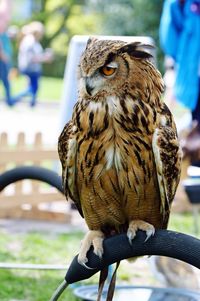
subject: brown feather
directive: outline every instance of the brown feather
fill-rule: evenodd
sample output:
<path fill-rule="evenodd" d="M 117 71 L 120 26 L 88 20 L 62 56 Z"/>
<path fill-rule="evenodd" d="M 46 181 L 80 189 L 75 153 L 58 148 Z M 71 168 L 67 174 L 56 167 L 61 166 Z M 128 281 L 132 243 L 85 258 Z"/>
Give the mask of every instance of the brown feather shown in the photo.
<path fill-rule="evenodd" d="M 163 102 L 161 97 L 164 85 L 160 74 L 148 59 L 150 55 L 141 49 L 144 45 L 137 43 L 127 43 L 120 41 L 107 41 L 92 39 L 88 43 L 85 51 L 82 56 L 79 68 L 79 76 L 80 84 L 78 101 L 74 109 L 72 119 L 65 127 L 59 139 L 59 154 L 63 169 L 63 179 L 66 195 L 71 197 L 83 215 L 90 230 L 109 232 L 104 229 L 119 231 L 127 228 L 130 222 L 137 220 L 141 220 L 152 225 L 156 228 L 166 228 L 169 216 L 170 208 L 179 180 L 180 172 L 181 152 L 179 147 L 176 129 L 171 113 Z M 98 71 L 108 63 L 117 67 L 114 76 L 107 78 Z M 86 79 L 90 81 L 92 94 L 88 94 L 84 86 Z"/>

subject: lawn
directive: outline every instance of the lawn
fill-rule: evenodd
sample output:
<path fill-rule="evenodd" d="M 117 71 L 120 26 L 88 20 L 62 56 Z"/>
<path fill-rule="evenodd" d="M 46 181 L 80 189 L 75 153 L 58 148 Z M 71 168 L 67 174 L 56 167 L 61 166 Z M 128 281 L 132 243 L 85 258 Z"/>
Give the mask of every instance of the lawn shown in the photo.
<path fill-rule="evenodd" d="M 69 264 L 74 256 L 78 252 L 83 233 L 79 232 L 58 235 L 50 233 L 32 233 L 22 234 L 6 233 L 0 230 L 0 261 L 3 262 L 28 263 L 57 264 Z M 0 300 L 3 301 L 19 300 L 28 301 L 45 301 L 49 299 L 55 289 L 64 277 L 66 271 L 36 271 L 14 270 L 0 270 Z M 194 235 L 193 230 L 193 219 L 190 213 L 182 215 L 178 214 L 172 214 L 170 220 L 169 229 L 178 231 Z M 133 274 L 137 277 L 137 271 L 124 270 L 120 271 L 119 269 L 118 277 L 129 282 Z M 77 300 L 73 295 L 72 290 L 68 289 L 59 300 L 62 301 L 73 301 Z M 97 282 L 97 278 L 91 280 Z"/>
<path fill-rule="evenodd" d="M 58 78 L 45 77 L 41 77 L 40 83 L 40 87 L 39 91 L 38 96 L 39 101 L 44 102 L 59 102 L 62 94 L 62 86 L 63 80 Z M 12 94 L 13 96 L 17 95 L 26 89 L 27 85 L 27 78 L 24 76 L 18 75 L 11 79 L 10 84 L 11 82 Z M 0 85 L 0 99 L 3 94 L 3 88 L 1 84 Z"/>
<path fill-rule="evenodd" d="M 0 261 L 3 262 L 24 263 L 57 264 L 69 264 L 74 256 L 78 251 L 81 239 L 84 234 L 77 232 L 72 234 L 56 235 L 49 233 L 37 233 L 17 234 L 7 233 L 0 231 Z M 64 279 L 65 271 L 38 271 L 16 270 L 0 270 L 0 300 L 3 301 L 19 300 L 28 301 L 42 301 L 49 300 L 53 292 L 61 281 Z M 70 290 L 68 289 L 61 300 L 67 300 L 74 301 L 76 300 Z"/>

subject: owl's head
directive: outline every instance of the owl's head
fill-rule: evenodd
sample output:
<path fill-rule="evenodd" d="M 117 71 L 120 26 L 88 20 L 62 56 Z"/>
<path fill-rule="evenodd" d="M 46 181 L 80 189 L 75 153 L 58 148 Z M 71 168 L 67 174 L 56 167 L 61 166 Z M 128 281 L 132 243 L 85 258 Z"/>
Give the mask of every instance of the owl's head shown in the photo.
<path fill-rule="evenodd" d="M 144 48 L 153 48 L 149 45 L 143 45 L 139 42 L 127 43 L 123 41 L 111 40 L 101 40 L 94 38 L 90 38 L 87 43 L 85 51 L 82 55 L 79 67 L 79 92 L 87 98 L 103 95 L 110 95 L 114 94 L 130 80 L 131 75 L 138 73 L 141 69 L 141 61 L 146 61 L 152 57 L 150 53 L 146 52 Z"/>

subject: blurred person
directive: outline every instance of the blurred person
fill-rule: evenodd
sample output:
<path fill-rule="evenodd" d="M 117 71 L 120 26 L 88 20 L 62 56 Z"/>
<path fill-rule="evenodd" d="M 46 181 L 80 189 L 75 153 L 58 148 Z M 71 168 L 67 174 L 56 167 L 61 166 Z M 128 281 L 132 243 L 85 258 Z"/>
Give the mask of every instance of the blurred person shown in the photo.
<path fill-rule="evenodd" d="M 170 56 L 174 61 L 175 74 L 174 87 L 173 86 L 175 99 L 191 111 L 193 124 L 192 129 L 187 138 L 184 142 L 183 146 L 185 153 L 189 153 L 194 159 L 200 149 L 200 0 L 165 0 L 161 17 L 159 31 L 160 43 L 165 55 Z"/>
<path fill-rule="evenodd" d="M 36 105 L 36 100 L 39 87 L 39 81 L 41 77 L 42 73 L 42 63 L 48 63 L 53 60 L 53 56 L 52 51 L 48 49 L 44 51 L 40 42 L 44 34 L 44 27 L 42 23 L 37 21 L 34 21 L 29 24 L 24 26 L 21 31 L 22 37 L 19 45 L 18 60 L 18 67 L 20 72 L 28 77 L 29 81 L 28 88 L 18 96 L 16 102 L 25 96 L 31 96 L 31 102 L 30 104 L 32 107 Z"/>
<path fill-rule="evenodd" d="M 6 99 L 6 103 L 10 106 L 13 105 L 13 100 L 11 97 L 11 91 L 9 79 L 9 73 L 11 65 L 12 49 L 10 39 L 7 32 L 7 28 L 10 20 L 11 5 L 11 1 L 5 0 L 0 0 L 0 79 L 2 82 L 4 86 Z"/>
<path fill-rule="evenodd" d="M 11 106 L 13 103 L 11 96 L 11 91 L 9 79 L 9 74 L 11 59 L 11 45 L 10 40 L 6 32 L 1 33 L 0 31 L 0 78 L 4 86 L 6 99 L 6 103 Z"/>

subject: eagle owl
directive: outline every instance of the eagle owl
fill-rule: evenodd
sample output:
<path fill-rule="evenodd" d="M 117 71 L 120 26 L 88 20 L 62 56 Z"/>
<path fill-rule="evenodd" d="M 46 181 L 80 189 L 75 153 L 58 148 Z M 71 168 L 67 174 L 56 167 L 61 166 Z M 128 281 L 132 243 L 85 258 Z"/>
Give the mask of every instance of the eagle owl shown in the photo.
<path fill-rule="evenodd" d="M 149 60 L 151 56 L 146 50 L 149 46 L 138 42 L 128 43 L 122 41 L 102 40 L 91 38 L 88 42 L 85 50 L 81 58 L 78 70 L 79 88 L 78 100 L 74 107 L 72 118 L 65 126 L 59 138 L 58 151 L 62 166 L 63 185 L 66 196 L 71 198 L 75 203 L 80 213 L 84 217 L 89 229 L 83 240 L 78 258 L 79 263 L 84 265 L 87 261 L 87 252 L 93 244 L 95 254 L 101 257 L 103 253 L 102 241 L 106 236 L 125 231 L 130 241 L 134 238 L 138 229 L 145 231 L 148 239 L 157 228 L 166 228 L 170 211 L 170 206 L 175 194 L 180 175 L 181 155 L 174 120 L 168 108 L 162 100 L 163 82 L 160 74 Z"/>

